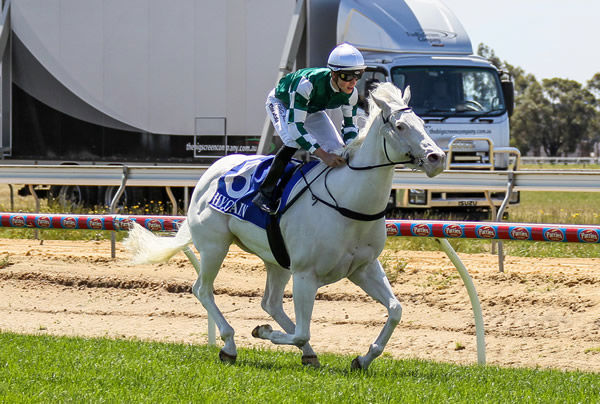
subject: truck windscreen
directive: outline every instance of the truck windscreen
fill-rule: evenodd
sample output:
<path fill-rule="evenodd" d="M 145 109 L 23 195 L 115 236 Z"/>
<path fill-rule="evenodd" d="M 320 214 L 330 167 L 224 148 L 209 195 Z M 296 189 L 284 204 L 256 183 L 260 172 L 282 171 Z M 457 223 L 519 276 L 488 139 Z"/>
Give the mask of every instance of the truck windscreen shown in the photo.
<path fill-rule="evenodd" d="M 411 86 L 411 97 L 410 104 L 418 115 L 425 116 L 463 116 L 468 117 L 501 115 L 506 110 L 502 93 L 500 81 L 497 72 L 492 69 L 482 68 L 464 67 L 419 66 L 421 67 L 396 67 L 391 70 L 392 82 L 401 89 Z"/>

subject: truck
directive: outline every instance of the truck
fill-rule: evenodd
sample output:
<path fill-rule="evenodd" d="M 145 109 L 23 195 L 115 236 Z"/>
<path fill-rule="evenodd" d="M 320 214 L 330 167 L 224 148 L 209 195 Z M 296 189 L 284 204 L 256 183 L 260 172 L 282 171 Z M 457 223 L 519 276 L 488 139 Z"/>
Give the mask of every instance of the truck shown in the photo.
<path fill-rule="evenodd" d="M 424 120 L 431 136 L 448 154 L 448 169 L 507 170 L 518 162 L 518 150 L 509 147 L 509 117 L 513 107 L 513 89 L 510 77 L 485 59 L 474 55 L 470 39 L 457 17 L 439 0 L 232 0 L 217 2 L 139 0 L 130 2 L 4 0 L 0 49 L 2 56 L 2 116 L 0 154 L 3 164 L 98 164 L 206 165 L 229 153 L 272 153 L 278 145 L 265 118 L 264 99 L 279 77 L 296 68 L 326 65 L 328 53 L 338 44 L 346 41 L 362 51 L 368 68 L 358 84 L 360 106 L 364 108 L 370 87 L 377 82 L 389 81 L 401 88 L 412 86 L 411 106 Z M 390 197 L 390 210 L 428 211 L 434 208 L 462 212 L 487 212 L 491 205 L 500 205 L 503 193 L 465 192 L 456 189 L 438 190 L 395 190 Z M 113 188 L 68 186 L 37 190 L 83 202 L 107 205 L 114 194 Z M 160 198 L 156 190 L 128 189 L 129 199 Z M 340 120 L 335 111 L 330 111 L 333 121 Z"/>
<path fill-rule="evenodd" d="M 440 1 L 423 1 L 413 0 L 382 2 L 365 2 L 358 0 L 349 0 L 340 2 L 337 32 L 338 40 L 352 43 L 363 52 L 368 69 L 358 85 L 361 102 L 365 100 L 372 83 L 388 81 L 403 89 L 410 85 L 413 90 L 410 105 L 425 122 L 428 133 L 447 154 L 447 170 L 499 170 L 516 169 L 520 156 L 519 150 L 510 146 L 509 116 L 514 109 L 514 89 L 510 74 L 500 70 L 489 61 L 474 54 L 469 36 L 456 16 Z M 401 217 L 443 216 L 458 219 L 486 219 L 503 201 L 505 194 L 501 192 L 491 193 L 449 189 L 395 189 L 390 198 L 391 215 Z M 519 194 L 514 192 L 509 203 L 516 204 L 519 200 Z"/>

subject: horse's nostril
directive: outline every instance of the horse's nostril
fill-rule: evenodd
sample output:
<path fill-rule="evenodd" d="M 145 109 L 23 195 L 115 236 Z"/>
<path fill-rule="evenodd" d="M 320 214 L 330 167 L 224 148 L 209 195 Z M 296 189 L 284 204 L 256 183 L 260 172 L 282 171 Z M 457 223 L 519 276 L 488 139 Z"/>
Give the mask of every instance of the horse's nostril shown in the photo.
<path fill-rule="evenodd" d="M 437 162 L 440 158 L 440 156 L 436 153 L 432 153 L 428 154 L 427 158 L 429 161 L 429 162 L 433 163 Z"/>

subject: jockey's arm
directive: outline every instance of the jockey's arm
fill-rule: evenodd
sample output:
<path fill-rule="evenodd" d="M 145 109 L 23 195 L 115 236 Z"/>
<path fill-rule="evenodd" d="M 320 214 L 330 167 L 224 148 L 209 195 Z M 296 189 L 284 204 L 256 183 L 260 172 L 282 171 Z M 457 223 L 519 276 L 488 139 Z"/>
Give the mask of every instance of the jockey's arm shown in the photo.
<path fill-rule="evenodd" d="M 296 143 L 303 149 L 311 153 L 315 153 L 320 147 L 315 138 L 305 129 L 304 124 L 307 114 L 307 107 L 310 94 L 312 91 L 312 84 L 304 78 L 302 78 L 296 87 L 295 90 L 290 92 L 290 103 L 288 115 L 288 127 L 289 133 Z"/>
<path fill-rule="evenodd" d="M 298 145 L 303 149 L 317 156 L 330 167 L 336 167 L 345 164 L 345 160 L 336 154 L 330 153 L 321 148 L 314 137 L 304 128 L 304 124 L 307 114 L 307 107 L 312 89 L 312 85 L 307 79 L 302 79 L 298 85 L 294 93 L 290 98 L 291 102 L 290 104 L 288 125 L 290 133 Z"/>
<path fill-rule="evenodd" d="M 357 92 L 355 89 L 350 100 L 350 105 L 342 105 L 341 109 L 343 117 L 343 125 L 341 130 L 343 138 L 345 144 L 347 144 L 358 135 L 358 129 L 355 124 L 355 120 L 357 113 Z"/>
<path fill-rule="evenodd" d="M 320 158 L 322 161 L 330 167 L 336 167 L 341 166 L 346 164 L 346 161 L 340 156 L 336 154 L 328 152 L 321 148 L 318 148 L 313 154 Z"/>

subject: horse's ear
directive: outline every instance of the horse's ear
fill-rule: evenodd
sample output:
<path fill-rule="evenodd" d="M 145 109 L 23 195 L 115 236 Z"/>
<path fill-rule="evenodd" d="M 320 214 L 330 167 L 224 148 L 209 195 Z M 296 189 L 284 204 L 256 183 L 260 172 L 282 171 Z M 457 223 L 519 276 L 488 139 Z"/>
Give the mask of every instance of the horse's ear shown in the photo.
<path fill-rule="evenodd" d="M 408 85 L 404 91 L 403 96 L 403 100 L 406 105 L 408 105 L 411 97 L 410 85 L 409 87 Z"/>
<path fill-rule="evenodd" d="M 371 96 L 373 100 L 376 104 L 382 111 L 385 120 L 387 120 L 392 113 L 392 111 L 390 105 L 384 100 L 375 95 L 375 94 L 371 93 Z"/>

